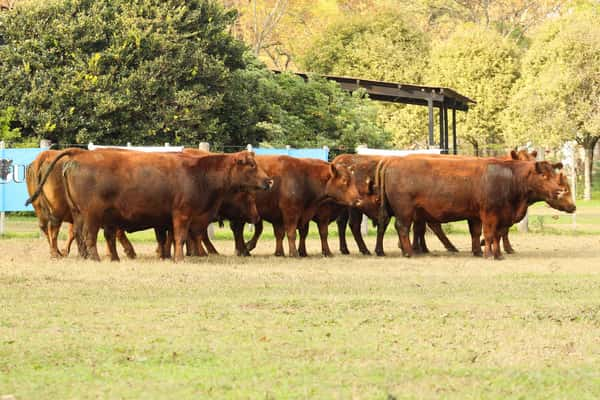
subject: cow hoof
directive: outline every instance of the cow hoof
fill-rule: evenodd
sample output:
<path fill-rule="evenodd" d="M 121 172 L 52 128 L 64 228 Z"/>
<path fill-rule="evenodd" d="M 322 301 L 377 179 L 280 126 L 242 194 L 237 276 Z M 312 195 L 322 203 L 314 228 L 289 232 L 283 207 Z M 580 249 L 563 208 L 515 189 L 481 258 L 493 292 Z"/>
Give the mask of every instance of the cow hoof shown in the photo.
<path fill-rule="evenodd" d="M 349 255 L 350 253 L 348 249 L 346 248 L 340 248 L 340 253 L 344 255 Z"/>
<path fill-rule="evenodd" d="M 333 254 L 330 252 L 322 252 L 322 256 L 325 257 L 329 257 L 329 258 L 333 257 Z"/>
<path fill-rule="evenodd" d="M 382 251 L 376 251 L 376 255 L 379 257 L 384 257 L 385 255 L 386 254 Z"/>
<path fill-rule="evenodd" d="M 299 251 L 297 255 L 297 256 L 302 257 L 307 257 L 307 252 L 305 251 Z"/>
<path fill-rule="evenodd" d="M 284 257 L 284 253 L 282 252 L 276 252 L 273 254 L 277 257 Z"/>
<path fill-rule="evenodd" d="M 507 248 L 509 249 L 505 249 L 505 253 L 510 254 L 514 254 L 515 252 L 516 251 L 512 248 Z"/>
<path fill-rule="evenodd" d="M 256 246 L 256 242 L 248 241 L 250 242 L 245 243 L 246 248 L 250 251 L 254 249 Z"/>
<path fill-rule="evenodd" d="M 134 260 L 132 259 L 136 259 L 137 255 L 138 254 L 134 253 L 127 252 L 126 254 L 128 258 Z"/>
<path fill-rule="evenodd" d="M 457 253 L 460 251 L 457 248 L 453 247 L 449 248 L 447 248 L 447 251 L 453 253 Z"/>
<path fill-rule="evenodd" d="M 473 256 L 478 257 L 483 257 L 483 253 L 481 252 L 473 252 Z"/>

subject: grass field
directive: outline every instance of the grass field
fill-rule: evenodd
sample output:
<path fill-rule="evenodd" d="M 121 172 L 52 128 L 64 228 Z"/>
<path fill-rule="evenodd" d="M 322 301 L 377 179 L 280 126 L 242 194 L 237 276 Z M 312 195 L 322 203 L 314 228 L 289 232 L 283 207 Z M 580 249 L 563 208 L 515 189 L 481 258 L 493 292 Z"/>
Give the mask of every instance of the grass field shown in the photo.
<path fill-rule="evenodd" d="M 594 399 L 600 397 L 600 235 L 515 234 L 512 238 L 518 253 L 498 262 L 470 257 L 468 236 L 454 233 L 449 236 L 463 252 L 453 256 L 443 251 L 436 239 L 428 236 L 433 255 L 402 259 L 392 234 L 386 239 L 387 258 L 338 255 L 330 260 L 315 256 L 300 260 L 273 258 L 273 240 L 262 239 L 254 257 L 242 259 L 231 256 L 189 259 L 179 265 L 154 259 L 154 244 L 144 240 L 134 243 L 140 259 L 118 263 L 82 261 L 73 256 L 61 261 L 49 261 L 46 240 L 31 238 L 0 239 L 0 395 L 12 395 L 17 399 L 64 398 L 223 398 L 248 399 L 314 398 L 365 399 L 420 398 L 559 398 Z M 215 244 L 221 252 L 231 255 L 233 244 L 220 239 Z M 320 247 L 316 239 L 309 240 L 309 252 L 316 255 Z M 367 237 L 368 246 L 373 246 L 374 237 Z"/>

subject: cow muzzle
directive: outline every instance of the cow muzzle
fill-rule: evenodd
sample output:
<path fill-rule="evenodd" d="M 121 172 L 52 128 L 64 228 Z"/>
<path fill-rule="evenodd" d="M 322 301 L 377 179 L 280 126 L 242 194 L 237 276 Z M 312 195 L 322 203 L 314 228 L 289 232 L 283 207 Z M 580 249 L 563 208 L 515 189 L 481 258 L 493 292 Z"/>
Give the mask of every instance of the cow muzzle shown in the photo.
<path fill-rule="evenodd" d="M 360 207 L 363 203 L 361 199 L 358 199 L 354 201 L 353 206 L 354 207 Z"/>

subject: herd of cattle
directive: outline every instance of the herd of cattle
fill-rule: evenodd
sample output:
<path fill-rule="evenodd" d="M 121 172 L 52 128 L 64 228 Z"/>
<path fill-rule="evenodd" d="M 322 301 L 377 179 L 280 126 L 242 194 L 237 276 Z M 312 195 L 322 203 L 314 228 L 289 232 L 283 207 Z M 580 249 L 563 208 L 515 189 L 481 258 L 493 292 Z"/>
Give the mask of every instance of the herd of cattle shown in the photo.
<path fill-rule="evenodd" d="M 324 256 L 332 255 L 327 241 L 328 225 L 337 220 L 341 253 L 348 254 L 345 232 L 348 223 L 361 253 L 370 254 L 359 231 L 363 213 L 377 224 L 376 255 L 384 256 L 383 237 L 390 220 L 394 216 L 399 246 L 405 256 L 428 251 L 425 241 L 426 225 L 434 232 L 449 251 L 457 251 L 441 229 L 442 223 L 467 219 L 472 241 L 473 255 L 502 258 L 499 243 L 502 238 L 506 253 L 514 252 L 508 240 L 508 228 L 523 218 L 530 204 L 543 200 L 552 207 L 570 213 L 576 211 L 573 198 L 561 164 L 535 160 L 535 153 L 513 151 L 507 157 L 489 158 L 437 155 L 414 155 L 403 157 L 340 155 L 331 162 L 282 156 L 257 156 L 249 152 L 218 154 L 189 149 L 179 153 L 150 153 L 115 149 L 87 150 L 71 148 L 61 151 L 48 150 L 40 154 L 27 170 L 27 187 L 41 228 L 48 240 L 52 257 L 68 256 L 72 241 L 76 240 L 80 256 L 98 261 L 97 234 L 102 227 L 112 260 L 119 260 L 116 245 L 117 238 L 130 258 L 135 257 L 135 251 L 124 233 L 154 228 L 158 244 L 157 251 L 160 258 L 169 258 L 174 245 L 173 261 L 183 260 L 185 243 L 188 255 L 204 255 L 217 252 L 207 236 L 208 224 L 218 220 L 229 219 L 238 255 L 249 255 L 261 234 L 263 220 L 272 223 L 276 240 L 275 255 L 284 256 L 283 239 L 287 236 L 289 256 L 306 256 L 306 239 L 310 220 L 317 222 Z M 59 252 L 57 238 L 62 222 L 72 223 L 66 248 Z M 250 242 L 244 243 L 243 231 L 245 223 L 256 224 L 254 235 Z M 413 243 L 408 239 L 413 225 Z M 300 241 L 296 247 L 296 231 Z"/>

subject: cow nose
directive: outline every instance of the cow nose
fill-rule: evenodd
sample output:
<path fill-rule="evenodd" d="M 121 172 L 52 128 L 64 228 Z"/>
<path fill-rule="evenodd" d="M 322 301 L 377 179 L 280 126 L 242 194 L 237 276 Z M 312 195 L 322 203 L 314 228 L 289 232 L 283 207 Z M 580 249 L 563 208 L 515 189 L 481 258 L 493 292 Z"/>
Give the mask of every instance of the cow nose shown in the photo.
<path fill-rule="evenodd" d="M 266 179 L 264 183 L 264 189 L 267 190 L 271 189 L 273 187 L 273 183 L 274 183 L 273 179 Z"/>
<path fill-rule="evenodd" d="M 358 199 L 354 201 L 354 207 L 360 207 L 362 204 L 362 200 L 360 199 Z"/>

